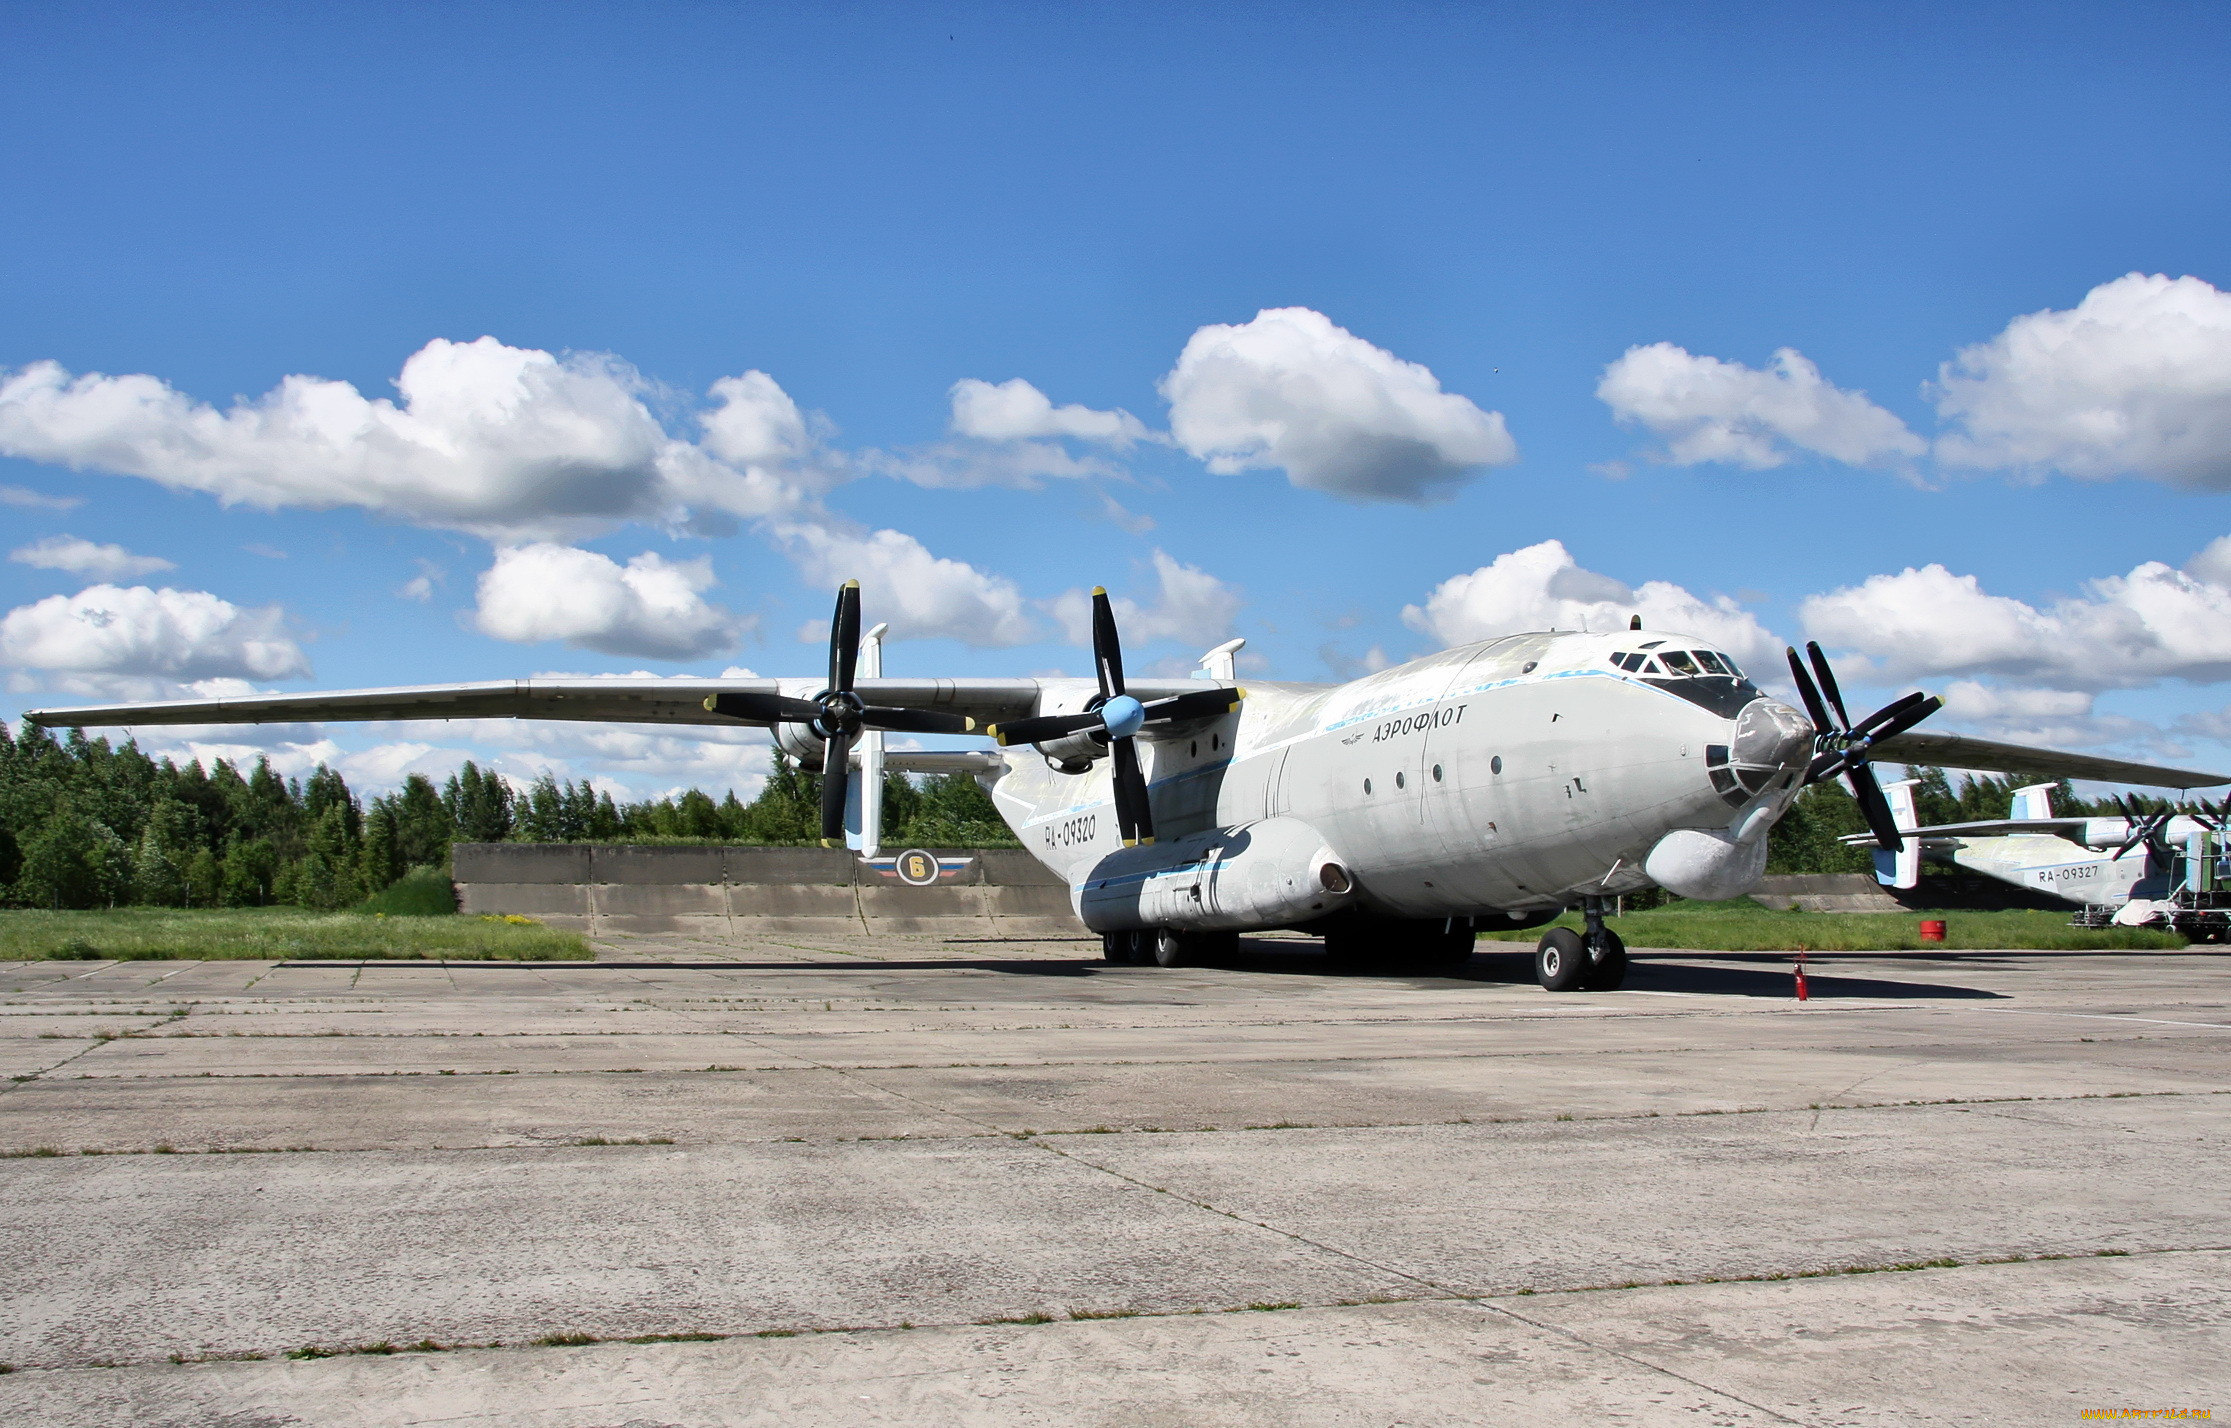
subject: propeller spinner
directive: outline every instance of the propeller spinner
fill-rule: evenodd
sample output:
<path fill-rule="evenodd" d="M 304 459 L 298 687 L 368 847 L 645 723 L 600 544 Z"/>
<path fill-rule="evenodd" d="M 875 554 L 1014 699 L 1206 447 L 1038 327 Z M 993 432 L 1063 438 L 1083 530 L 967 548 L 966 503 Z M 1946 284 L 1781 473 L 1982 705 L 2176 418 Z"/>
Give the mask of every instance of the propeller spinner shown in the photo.
<path fill-rule="evenodd" d="M 986 729 L 1002 746 L 1042 742 L 1085 732 L 1110 748 L 1115 808 L 1120 834 L 1125 847 L 1154 842 L 1150 800 L 1133 740 L 1148 725 L 1211 717 L 1237 709 L 1245 696 L 1244 689 L 1233 687 L 1206 689 L 1144 703 L 1126 693 L 1119 635 L 1111 604 L 1104 587 L 1093 589 L 1092 638 L 1100 694 L 1085 711 L 1076 714 L 1048 715 L 993 724 Z"/>
<path fill-rule="evenodd" d="M 722 693 L 704 700 L 706 710 L 755 725 L 802 724 L 810 727 L 825 740 L 821 801 L 821 843 L 829 847 L 842 846 L 851 747 L 864 729 L 931 734 L 958 734 L 975 730 L 973 718 L 941 712 L 867 705 L 854 690 L 861 630 L 859 581 L 851 580 L 839 589 L 831 629 L 827 686 L 809 701 L 776 694 Z"/>
<path fill-rule="evenodd" d="M 1881 849 L 1896 853 L 1904 840 L 1871 766 L 1872 746 L 1921 722 L 1942 707 L 1942 699 L 1915 691 L 1874 712 L 1853 726 L 1831 668 L 1818 642 L 1809 642 L 1806 649 L 1818 685 L 1793 647 L 1786 651 L 1792 675 L 1816 731 L 1816 752 L 1803 781 L 1808 786 L 1841 775 L 1861 809 Z"/>

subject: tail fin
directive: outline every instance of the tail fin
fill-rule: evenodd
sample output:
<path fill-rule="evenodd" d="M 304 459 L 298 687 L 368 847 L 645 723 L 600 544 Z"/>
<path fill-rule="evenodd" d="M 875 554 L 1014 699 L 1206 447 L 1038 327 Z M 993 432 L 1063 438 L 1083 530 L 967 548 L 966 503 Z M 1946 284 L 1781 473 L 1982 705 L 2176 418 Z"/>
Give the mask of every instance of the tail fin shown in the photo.
<path fill-rule="evenodd" d="M 1920 850 L 1918 839 L 1905 838 L 1896 852 L 1876 848 L 1873 854 L 1878 884 L 1901 889 L 1912 889 L 1918 885 Z M 1883 791 L 1889 804 L 1895 826 L 1902 831 L 1919 827 L 1912 791 L 1918 780 L 1904 780 L 1883 785 Z"/>
<path fill-rule="evenodd" d="M 2016 820 L 2043 820 L 2053 818 L 2050 801 L 2052 792 L 2058 787 L 2056 783 L 2044 783 L 2016 789 L 2013 793 L 2009 817 Z"/>

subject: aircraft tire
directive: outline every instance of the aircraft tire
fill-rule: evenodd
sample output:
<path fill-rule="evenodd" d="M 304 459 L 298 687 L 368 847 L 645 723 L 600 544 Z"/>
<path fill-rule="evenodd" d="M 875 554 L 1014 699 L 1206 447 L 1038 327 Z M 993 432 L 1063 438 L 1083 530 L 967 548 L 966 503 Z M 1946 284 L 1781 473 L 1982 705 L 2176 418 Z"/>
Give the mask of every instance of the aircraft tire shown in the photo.
<path fill-rule="evenodd" d="M 1420 945 L 1418 961 L 1422 971 L 1437 975 L 1452 975 L 1464 969 L 1469 963 L 1475 950 L 1476 932 L 1467 922 L 1450 930 L 1429 932 Z"/>
<path fill-rule="evenodd" d="M 1134 934 L 1128 930 L 1102 933 L 1103 959 L 1110 964 L 1128 964 L 1134 960 Z"/>
<path fill-rule="evenodd" d="M 1545 933 L 1538 942 L 1535 961 L 1537 980 L 1544 989 L 1554 992 L 1578 991 L 1585 987 L 1591 963 L 1579 933 L 1570 928 L 1554 927 Z"/>
<path fill-rule="evenodd" d="M 1608 991 L 1620 989 L 1626 978 L 1629 964 L 1623 938 L 1606 928 L 1599 945 L 1587 949 L 1591 968 L 1585 984 L 1588 991 Z"/>
<path fill-rule="evenodd" d="M 1198 958 L 1193 938 L 1174 930 L 1165 928 L 1145 935 L 1153 937 L 1152 952 L 1154 963 L 1165 968 L 1175 968 L 1193 965 Z"/>

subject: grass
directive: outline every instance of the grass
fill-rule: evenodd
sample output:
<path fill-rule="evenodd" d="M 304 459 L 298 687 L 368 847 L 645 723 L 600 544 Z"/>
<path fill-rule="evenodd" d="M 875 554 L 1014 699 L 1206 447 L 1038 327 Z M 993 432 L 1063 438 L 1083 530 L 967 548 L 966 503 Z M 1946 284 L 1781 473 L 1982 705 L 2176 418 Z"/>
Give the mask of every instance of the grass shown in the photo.
<path fill-rule="evenodd" d="M 2083 929 L 2068 927 L 2068 913 L 2041 910 L 1838 913 L 1773 911 L 1748 898 L 1723 903 L 1675 902 L 1663 908 L 1626 913 L 1610 924 L 1631 947 L 1737 951 L 1850 951 L 2000 949 L 2092 950 L 2181 948 L 2186 940 L 2172 933 L 2129 928 Z M 1481 940 L 1534 943 L 1542 929 L 1481 933 Z M 1918 936 L 1923 919 L 1946 922 L 1947 941 L 1925 943 Z M 1580 927 L 1578 915 L 1566 915 L 1556 925 Z"/>
<path fill-rule="evenodd" d="M 588 960 L 593 954 L 581 936 L 535 924 L 461 916 L 391 916 L 354 912 L 318 912 L 292 907 L 193 910 L 137 908 L 91 911 L 0 910 L 0 960 L 237 960 L 328 959 Z"/>

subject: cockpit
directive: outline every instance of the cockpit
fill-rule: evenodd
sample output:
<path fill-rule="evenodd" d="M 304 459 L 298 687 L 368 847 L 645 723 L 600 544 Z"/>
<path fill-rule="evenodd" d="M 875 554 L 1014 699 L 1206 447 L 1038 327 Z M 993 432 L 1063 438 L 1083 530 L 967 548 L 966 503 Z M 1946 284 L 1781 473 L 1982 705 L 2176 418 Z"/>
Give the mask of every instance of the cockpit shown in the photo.
<path fill-rule="evenodd" d="M 1662 676 L 1687 677 L 1710 675 L 1743 678 L 1742 671 L 1725 655 L 1709 650 L 1666 650 L 1653 654 L 1665 642 L 1655 641 L 1636 650 L 1611 654 L 1610 662 L 1631 673 Z"/>
<path fill-rule="evenodd" d="M 1730 718 L 1761 693 L 1728 656 L 1710 649 L 1665 649 L 1666 641 L 1660 640 L 1610 654 L 1609 661 L 1616 667 L 1648 684 Z"/>

